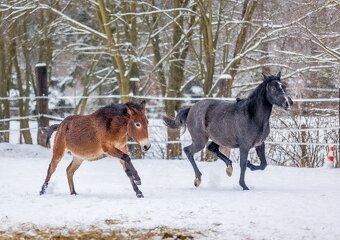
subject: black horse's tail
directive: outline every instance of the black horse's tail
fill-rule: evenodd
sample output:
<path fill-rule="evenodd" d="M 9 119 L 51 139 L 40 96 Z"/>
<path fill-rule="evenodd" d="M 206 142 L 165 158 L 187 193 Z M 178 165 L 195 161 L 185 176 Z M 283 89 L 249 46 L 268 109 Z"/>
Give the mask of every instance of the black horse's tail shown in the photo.
<path fill-rule="evenodd" d="M 172 129 L 177 129 L 184 125 L 185 126 L 186 121 L 188 114 L 190 110 L 190 107 L 187 107 L 178 112 L 178 113 L 174 119 L 170 117 L 166 116 L 163 117 L 164 124 L 168 127 Z"/>
<path fill-rule="evenodd" d="M 46 146 L 50 143 L 50 139 L 53 133 L 53 132 L 57 130 L 60 124 L 55 124 L 53 125 L 52 125 L 48 128 L 46 140 Z"/>

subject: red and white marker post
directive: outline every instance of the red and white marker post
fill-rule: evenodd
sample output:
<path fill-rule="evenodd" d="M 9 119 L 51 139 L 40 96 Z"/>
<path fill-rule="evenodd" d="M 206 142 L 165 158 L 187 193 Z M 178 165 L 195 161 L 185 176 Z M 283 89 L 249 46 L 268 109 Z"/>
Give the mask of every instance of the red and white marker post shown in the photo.
<path fill-rule="evenodd" d="M 334 151 L 335 149 L 333 145 L 332 144 L 329 148 L 329 153 L 328 151 L 327 160 L 326 158 L 324 166 L 330 168 L 334 168 Z"/>

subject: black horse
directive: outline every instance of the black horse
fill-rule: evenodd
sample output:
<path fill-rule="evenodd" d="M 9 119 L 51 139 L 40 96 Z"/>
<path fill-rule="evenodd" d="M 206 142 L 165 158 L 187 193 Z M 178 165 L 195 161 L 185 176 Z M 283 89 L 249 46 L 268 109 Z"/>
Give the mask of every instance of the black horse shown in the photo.
<path fill-rule="evenodd" d="M 253 170 L 264 170 L 267 165 L 265 154 L 265 146 L 264 142 L 270 131 L 269 120 L 274 104 L 287 110 L 293 103 L 292 99 L 286 94 L 286 86 L 281 80 L 281 73 L 275 76 L 264 76 L 263 82 L 246 98 L 242 99 L 238 99 L 234 102 L 208 99 L 197 102 L 193 106 L 181 110 L 177 115 L 175 119 L 165 116 L 163 119 L 166 126 L 173 129 L 186 125 L 192 138 L 192 144 L 183 149 L 186 154 L 195 171 L 195 179 L 194 184 L 197 188 L 201 182 L 201 174 L 194 160 L 194 154 L 202 150 L 210 139 L 213 141 L 206 147 L 226 163 L 228 176 L 232 175 L 232 161 L 219 151 L 219 146 L 223 146 L 231 148 L 240 148 L 240 166 L 241 170 L 239 183 L 244 190 L 249 190 L 244 181 L 246 166 Z M 254 147 L 260 160 L 260 166 L 254 165 L 247 160 L 249 150 Z"/>

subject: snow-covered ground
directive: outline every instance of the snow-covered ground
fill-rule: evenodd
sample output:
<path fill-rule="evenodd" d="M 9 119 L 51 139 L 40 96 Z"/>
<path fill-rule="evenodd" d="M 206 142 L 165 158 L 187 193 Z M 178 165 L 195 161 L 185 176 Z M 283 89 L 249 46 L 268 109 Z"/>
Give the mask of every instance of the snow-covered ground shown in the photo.
<path fill-rule="evenodd" d="M 41 227 L 85 228 L 94 225 L 98 228 L 145 229 L 161 226 L 183 229 L 190 229 L 201 233 L 197 238 L 210 239 L 340 239 L 340 169 L 306 169 L 270 166 L 264 171 L 251 172 L 248 170 L 246 174 L 246 183 L 253 189 L 249 191 L 241 191 L 238 184 L 239 168 L 235 163 L 233 177 L 227 177 L 223 161 L 211 162 L 197 162 L 203 174 L 201 186 L 196 189 L 193 184 L 194 174 L 189 161 L 171 161 L 151 159 L 145 160 L 132 160 L 142 179 L 141 189 L 145 197 L 144 199 L 137 199 L 124 172 L 116 159 L 108 158 L 94 162 L 85 162 L 75 174 L 75 188 L 79 195 L 70 196 L 65 171 L 72 157 L 66 154 L 52 177 L 46 195 L 42 196 L 38 194 L 45 177 L 52 151 L 36 146 L 5 144 L 0 144 L 0 233 L 30 225 Z M 107 219 L 112 220 L 115 224 L 107 225 Z"/>

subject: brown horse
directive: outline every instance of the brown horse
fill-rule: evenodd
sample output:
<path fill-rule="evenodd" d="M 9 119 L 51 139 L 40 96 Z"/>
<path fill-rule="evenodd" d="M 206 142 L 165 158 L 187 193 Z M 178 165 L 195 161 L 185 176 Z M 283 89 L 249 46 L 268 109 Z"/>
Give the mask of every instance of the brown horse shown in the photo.
<path fill-rule="evenodd" d="M 95 112 L 89 115 L 75 115 L 69 116 L 63 120 L 60 124 L 52 125 L 49 130 L 47 140 L 48 141 L 54 131 L 57 131 L 54 142 L 52 159 L 48 169 L 46 178 L 39 195 L 45 194 L 48 183 L 58 164 L 62 158 L 65 151 L 69 152 L 73 155 L 73 159 L 66 171 L 70 190 L 70 193 L 76 195 L 73 180 L 74 173 L 79 167 L 84 160 L 94 161 L 109 156 L 119 158 L 122 165 L 127 175 L 138 198 L 144 197 L 142 193 L 137 186 L 141 184 L 140 178 L 132 163 L 128 153 L 127 142 L 129 136 L 138 143 L 139 143 L 143 151 L 147 151 L 151 146 L 148 136 L 148 121 L 145 114 L 145 100 L 140 103 L 130 102 L 123 104 L 111 104 L 101 108 Z"/>

